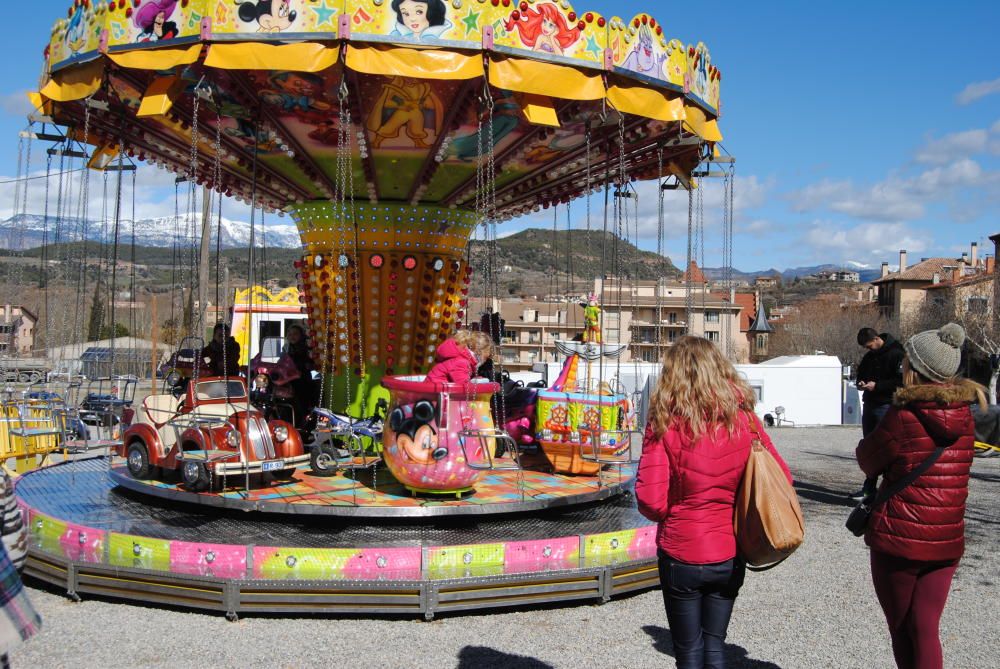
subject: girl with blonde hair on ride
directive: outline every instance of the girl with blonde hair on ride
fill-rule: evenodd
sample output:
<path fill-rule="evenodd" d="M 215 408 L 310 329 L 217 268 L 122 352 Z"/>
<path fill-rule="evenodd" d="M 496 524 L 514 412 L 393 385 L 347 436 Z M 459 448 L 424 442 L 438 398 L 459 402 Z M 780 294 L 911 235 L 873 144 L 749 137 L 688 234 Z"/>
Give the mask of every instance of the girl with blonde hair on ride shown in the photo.
<path fill-rule="evenodd" d="M 486 333 L 463 329 L 457 332 L 438 347 L 435 353 L 435 364 L 428 373 L 425 380 L 430 382 L 447 383 L 467 383 L 475 376 L 479 367 L 494 355 L 494 343 Z"/>
<path fill-rule="evenodd" d="M 640 513 L 658 523 L 657 538 L 660 579 L 678 669 L 724 668 L 726 664 L 723 649 L 733 605 L 744 580 L 745 566 L 737 553 L 733 522 L 736 493 L 749 457 L 755 432 L 791 481 L 791 475 L 754 413 L 755 396 L 751 388 L 714 344 L 700 337 L 684 336 L 667 350 L 657 386 L 652 395 L 635 489 Z"/>

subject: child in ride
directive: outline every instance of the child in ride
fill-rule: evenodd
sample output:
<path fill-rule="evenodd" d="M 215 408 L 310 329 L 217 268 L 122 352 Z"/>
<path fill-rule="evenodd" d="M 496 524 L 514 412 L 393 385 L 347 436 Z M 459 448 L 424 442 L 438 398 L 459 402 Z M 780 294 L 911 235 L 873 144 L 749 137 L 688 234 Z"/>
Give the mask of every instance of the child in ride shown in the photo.
<path fill-rule="evenodd" d="M 454 336 L 444 341 L 436 350 L 435 363 L 424 379 L 429 382 L 448 383 L 467 383 L 474 377 L 479 366 L 493 357 L 494 344 L 486 333 L 460 329 Z"/>

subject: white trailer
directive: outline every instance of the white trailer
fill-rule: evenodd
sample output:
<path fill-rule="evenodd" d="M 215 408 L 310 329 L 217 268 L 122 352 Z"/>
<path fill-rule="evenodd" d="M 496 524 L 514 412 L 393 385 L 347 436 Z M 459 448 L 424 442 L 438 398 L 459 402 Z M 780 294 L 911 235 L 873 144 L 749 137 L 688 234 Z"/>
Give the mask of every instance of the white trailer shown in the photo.
<path fill-rule="evenodd" d="M 844 409 L 843 372 L 841 363 L 835 356 L 810 355 L 806 356 L 784 356 L 758 364 L 736 365 L 737 371 L 747 379 L 757 396 L 756 412 L 762 419 L 769 415 L 780 425 L 839 425 L 843 423 Z M 604 380 L 619 388 L 636 401 L 642 422 L 646 419 L 646 401 L 658 378 L 661 367 L 658 363 L 616 362 L 604 362 L 603 368 L 592 363 L 592 384 L 599 380 Z M 561 363 L 537 363 L 534 369 L 549 383 L 556 378 L 561 368 Z M 776 411 L 779 406 L 783 409 L 780 421 Z"/>

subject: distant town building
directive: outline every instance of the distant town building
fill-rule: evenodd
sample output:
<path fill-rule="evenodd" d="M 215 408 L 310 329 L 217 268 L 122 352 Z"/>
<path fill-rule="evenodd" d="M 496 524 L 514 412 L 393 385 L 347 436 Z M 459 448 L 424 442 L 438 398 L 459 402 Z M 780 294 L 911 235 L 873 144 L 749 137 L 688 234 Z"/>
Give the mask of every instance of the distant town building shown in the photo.
<path fill-rule="evenodd" d="M 788 306 L 776 307 L 771 310 L 769 320 L 772 323 L 778 322 L 786 319 L 798 312 L 797 306 L 789 305 Z"/>
<path fill-rule="evenodd" d="M 877 302 L 881 313 L 888 321 L 893 332 L 909 333 L 925 314 L 928 308 L 935 308 L 938 312 L 943 305 L 954 311 L 963 297 L 982 302 L 982 309 L 994 308 L 995 292 L 996 255 L 980 258 L 977 242 L 972 242 L 969 253 L 963 253 L 960 258 L 933 257 L 924 259 L 912 266 L 908 265 L 906 250 L 901 250 L 899 256 L 899 271 L 889 272 L 888 262 L 882 262 L 881 277 L 871 283 L 877 291 Z M 1000 235 L 995 235 L 991 238 L 996 246 L 1000 240 Z M 980 308 L 978 302 L 970 308 Z"/>
<path fill-rule="evenodd" d="M 850 283 L 860 283 L 860 273 L 856 271 L 846 270 L 836 270 L 834 271 L 821 272 L 813 275 L 813 278 L 822 281 Z"/>
<path fill-rule="evenodd" d="M 778 275 L 772 275 L 770 276 L 761 276 L 756 278 L 754 284 L 757 289 L 768 289 L 777 287 L 781 281 L 781 277 Z"/>
<path fill-rule="evenodd" d="M 658 362 L 666 348 L 688 331 L 688 288 L 683 282 L 672 280 L 621 280 L 610 277 L 595 280 L 593 290 L 601 303 L 603 340 L 608 343 L 628 343 L 628 349 L 620 361 Z M 500 361 L 509 371 L 529 371 L 535 363 L 561 360 L 555 344 L 556 340 L 571 340 L 580 336 L 584 329 L 583 305 L 586 296 L 542 301 L 511 298 L 497 301 L 480 298 L 470 300 L 469 318 L 472 323 L 489 307 L 499 312 L 505 323 L 500 349 Z M 696 285 L 690 293 L 691 333 L 706 338 L 725 347 L 725 337 L 729 337 L 730 348 L 737 361 L 746 362 L 750 355 L 745 331 L 741 329 L 741 314 L 745 307 L 722 295 L 709 292 L 702 271 L 695 266 L 689 269 Z"/>
<path fill-rule="evenodd" d="M 29 355 L 34 350 L 35 336 L 35 328 L 38 318 L 26 308 L 20 305 L 4 304 L 0 316 L 0 355 L 17 356 Z"/>

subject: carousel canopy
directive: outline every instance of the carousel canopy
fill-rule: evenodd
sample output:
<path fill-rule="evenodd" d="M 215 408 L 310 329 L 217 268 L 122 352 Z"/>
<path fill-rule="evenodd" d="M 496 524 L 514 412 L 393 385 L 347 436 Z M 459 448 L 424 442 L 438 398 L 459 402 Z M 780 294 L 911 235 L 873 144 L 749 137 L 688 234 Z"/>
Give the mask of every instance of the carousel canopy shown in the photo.
<path fill-rule="evenodd" d="M 721 136 L 718 128 L 720 75 L 703 44 L 689 45 L 668 37 L 661 22 L 645 13 L 628 20 L 575 10 L 567 1 L 445 0 L 76 0 L 53 27 L 42 88 L 33 98 L 40 118 L 68 127 L 75 138 L 97 146 L 90 164 L 99 168 L 113 161 L 119 150 L 187 176 L 217 190 L 273 208 L 338 197 L 472 210 L 477 198 L 477 166 L 488 151 L 495 176 L 495 216 L 501 219 L 574 198 L 606 182 L 674 175 L 683 182 Z M 337 166 L 347 148 L 352 176 L 346 180 Z"/>

